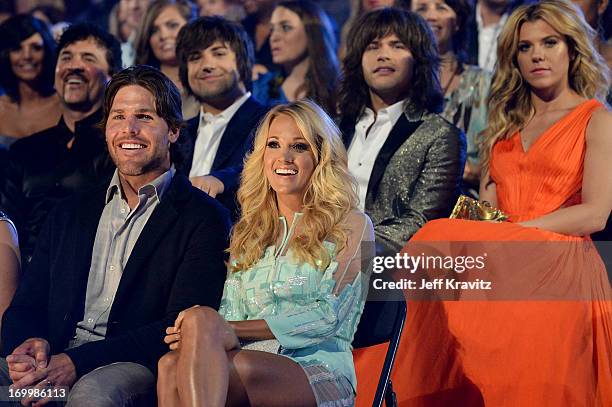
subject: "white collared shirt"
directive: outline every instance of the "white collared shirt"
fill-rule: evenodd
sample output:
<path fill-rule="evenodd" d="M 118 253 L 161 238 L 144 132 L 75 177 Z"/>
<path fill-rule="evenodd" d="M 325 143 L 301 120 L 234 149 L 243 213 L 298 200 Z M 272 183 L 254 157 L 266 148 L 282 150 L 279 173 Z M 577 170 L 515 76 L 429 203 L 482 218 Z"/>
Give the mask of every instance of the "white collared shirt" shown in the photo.
<path fill-rule="evenodd" d="M 406 98 L 394 104 L 379 110 L 377 114 L 369 108 L 366 108 L 356 124 L 354 136 L 348 150 L 348 165 L 350 173 L 356 178 L 358 185 L 359 207 L 363 212 L 365 209 L 365 200 L 369 181 L 374 164 L 379 152 L 386 140 L 392 129 L 403 113 L 403 109 Z"/>
<path fill-rule="evenodd" d="M 508 18 L 508 14 L 504 13 L 501 18 L 497 23 L 489 25 L 485 27 L 483 24 L 480 7 L 480 4 L 476 4 L 476 18 L 478 33 L 478 65 L 486 71 L 493 72 L 497 57 L 497 40 L 500 33 Z"/>
<path fill-rule="evenodd" d="M 200 121 L 195 142 L 193 159 L 189 177 L 201 176 L 209 174 L 213 165 L 220 143 L 222 137 L 229 122 L 233 116 L 252 94 L 247 92 L 222 112 L 216 115 L 204 112 L 202 107 L 200 110 Z"/>

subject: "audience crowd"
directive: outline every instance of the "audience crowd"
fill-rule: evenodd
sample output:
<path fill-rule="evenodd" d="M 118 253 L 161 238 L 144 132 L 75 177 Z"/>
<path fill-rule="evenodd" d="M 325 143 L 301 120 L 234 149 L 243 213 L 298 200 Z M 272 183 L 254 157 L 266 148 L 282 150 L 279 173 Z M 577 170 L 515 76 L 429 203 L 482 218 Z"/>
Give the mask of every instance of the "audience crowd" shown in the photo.
<path fill-rule="evenodd" d="M 609 158 L 612 153 L 612 8 L 607 0 L 183 0 L 95 0 L 86 8 L 79 1 L 2 2 L 0 19 L 0 386 L 69 389 L 66 406 L 220 406 L 227 405 L 332 406 L 371 405 L 384 352 L 381 347 L 352 352 L 352 344 L 367 297 L 372 256 L 395 256 L 412 242 L 450 241 L 449 256 L 460 241 L 551 241 L 585 245 L 612 240 L 612 170 Z M 575 264 L 592 295 L 583 307 L 472 304 L 417 304 L 410 310 L 394 373 L 399 405 L 525 405 L 531 400 L 555 400 L 553 405 L 612 405 L 612 290 L 600 255 L 572 249 L 565 264 Z M 461 194 L 494 206 L 509 216 L 502 224 L 447 219 Z M 476 335 L 495 343 L 498 318 L 514 322 L 504 349 L 488 342 L 479 348 Z M 543 262 L 532 276 L 543 287 L 566 268 Z M 33 400 L 29 394 L 20 403 L 41 406 L 54 400 Z M 560 345 L 563 326 L 579 330 Z M 512 378 L 529 369 L 530 383 Z M 549 363 L 535 368 L 525 355 Z M 19 401 L 0 400 L 0 406 L 19 405 Z"/>

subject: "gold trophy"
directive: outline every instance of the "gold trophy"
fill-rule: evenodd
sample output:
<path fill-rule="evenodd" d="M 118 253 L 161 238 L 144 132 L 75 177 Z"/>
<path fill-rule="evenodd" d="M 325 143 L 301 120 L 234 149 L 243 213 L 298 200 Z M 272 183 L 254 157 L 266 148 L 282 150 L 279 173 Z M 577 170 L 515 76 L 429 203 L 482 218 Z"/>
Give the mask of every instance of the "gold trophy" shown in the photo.
<path fill-rule="evenodd" d="M 465 195 L 461 195 L 456 203 L 449 218 L 458 219 L 474 220 L 485 221 L 502 222 L 508 219 L 506 215 L 501 210 L 494 207 L 488 202 L 486 201 L 481 202 Z"/>

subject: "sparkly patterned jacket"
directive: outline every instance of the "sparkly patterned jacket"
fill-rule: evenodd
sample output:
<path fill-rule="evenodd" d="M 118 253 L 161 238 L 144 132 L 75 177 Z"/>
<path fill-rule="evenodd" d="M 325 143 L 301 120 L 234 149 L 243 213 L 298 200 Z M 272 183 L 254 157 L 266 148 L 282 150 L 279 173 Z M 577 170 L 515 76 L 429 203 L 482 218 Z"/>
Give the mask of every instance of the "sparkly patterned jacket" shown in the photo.
<path fill-rule="evenodd" d="M 448 216 L 459 194 L 459 189 L 464 167 L 466 154 L 466 141 L 463 132 L 437 114 L 427 112 L 408 102 L 405 108 L 405 112 L 396 123 L 377 156 L 369 181 L 364 211 L 371 217 L 375 230 L 377 255 L 398 253 L 415 232 L 430 220 Z M 340 123 L 345 145 L 348 149 L 353 137 L 357 120 L 343 118 Z"/>

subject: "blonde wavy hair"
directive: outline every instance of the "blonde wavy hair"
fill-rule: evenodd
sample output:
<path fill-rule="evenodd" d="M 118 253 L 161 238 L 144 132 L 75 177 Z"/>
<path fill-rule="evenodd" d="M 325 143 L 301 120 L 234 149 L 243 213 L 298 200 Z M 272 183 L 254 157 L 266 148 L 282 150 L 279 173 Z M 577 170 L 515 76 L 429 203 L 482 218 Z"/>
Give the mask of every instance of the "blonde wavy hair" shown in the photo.
<path fill-rule="evenodd" d="M 320 270 L 325 270 L 332 260 L 323 244 L 324 239 L 334 243 L 339 251 L 346 246 L 347 232 L 342 224 L 350 212 L 357 208 L 358 199 L 355 180 L 348 172 L 347 155 L 338 128 L 327 114 L 313 102 L 307 99 L 277 106 L 270 110 L 258 128 L 255 138 L 253 151 L 246 159 L 237 196 L 241 209 L 241 218 L 233 228 L 229 250 L 234 261 L 230 266 L 232 271 L 246 270 L 259 260 L 268 246 L 276 243 L 277 238 L 282 232 L 276 194 L 265 175 L 264 166 L 264 159 L 271 122 L 280 115 L 287 115 L 294 120 L 301 134 L 309 145 L 314 157 L 315 167 L 304 196 L 299 234 L 292 239 L 288 246 L 297 262 L 306 262 Z"/>
<path fill-rule="evenodd" d="M 595 32 L 585 20 L 582 13 L 570 1 L 560 0 L 543 0 L 534 4 L 520 6 L 510 16 L 499 36 L 497 51 L 498 59 L 492 82 L 488 105 L 489 105 L 488 128 L 483 132 L 481 140 L 481 162 L 483 174 L 487 174 L 493 145 L 498 141 L 507 138 L 523 126 L 533 113 L 529 86 L 520 74 L 517 59 L 518 46 L 520 29 L 524 23 L 542 20 L 563 36 L 568 48 L 570 57 L 569 74 L 569 87 L 584 98 L 596 98 L 604 102 L 610 83 L 610 71 L 605 61 L 594 46 Z"/>

